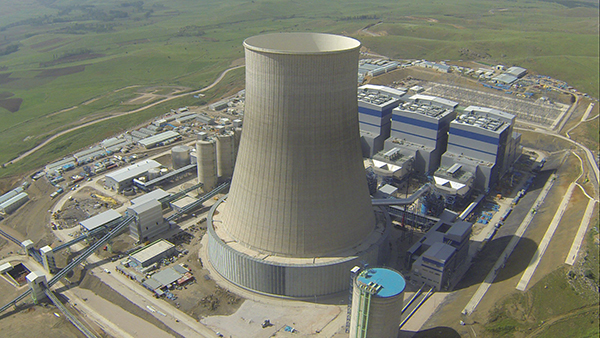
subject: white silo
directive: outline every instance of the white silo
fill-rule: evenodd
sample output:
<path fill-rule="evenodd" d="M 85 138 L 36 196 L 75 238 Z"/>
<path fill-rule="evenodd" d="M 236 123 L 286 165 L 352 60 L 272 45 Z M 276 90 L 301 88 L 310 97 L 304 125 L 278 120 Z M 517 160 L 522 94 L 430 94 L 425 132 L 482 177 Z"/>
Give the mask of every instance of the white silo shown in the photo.
<path fill-rule="evenodd" d="M 161 168 L 150 168 L 147 175 L 148 177 L 148 181 L 155 179 L 159 177 L 161 172 L 160 169 Z"/>
<path fill-rule="evenodd" d="M 178 169 L 186 166 L 190 164 L 191 163 L 190 156 L 190 147 L 184 145 L 180 145 L 180 146 L 173 147 L 171 151 L 172 157 L 172 163 L 173 169 Z"/>
<path fill-rule="evenodd" d="M 225 131 L 220 134 L 216 135 L 216 142 L 218 177 L 221 179 L 229 179 L 233 175 L 234 163 L 234 158 L 235 154 L 234 149 L 234 133 L 230 131 Z"/>
<path fill-rule="evenodd" d="M 403 306 L 404 292 L 406 286 L 406 282 L 402 275 L 395 270 L 388 268 L 367 268 L 359 273 L 355 278 L 353 284 L 352 305 L 350 329 L 350 338 L 396 338 L 398 335 L 399 326 L 401 322 L 401 314 Z"/>
<path fill-rule="evenodd" d="M 303 297 L 336 293 L 347 289 L 350 268 L 362 261 L 376 265 L 382 239 L 388 234 L 376 223 L 363 167 L 358 124 L 357 77 L 360 42 L 350 37 L 313 33 L 276 33 L 255 36 L 245 40 L 246 80 L 244 126 L 229 195 L 214 206 L 208 218 L 209 241 L 208 246 L 209 259 L 214 268 L 228 280 L 245 288 L 272 294 Z"/>
<path fill-rule="evenodd" d="M 216 142 L 213 138 L 208 138 L 206 133 L 199 133 L 196 145 L 197 145 L 197 163 L 198 181 L 203 184 L 203 191 L 209 191 L 215 188 L 217 183 L 217 174 L 216 151 Z"/>

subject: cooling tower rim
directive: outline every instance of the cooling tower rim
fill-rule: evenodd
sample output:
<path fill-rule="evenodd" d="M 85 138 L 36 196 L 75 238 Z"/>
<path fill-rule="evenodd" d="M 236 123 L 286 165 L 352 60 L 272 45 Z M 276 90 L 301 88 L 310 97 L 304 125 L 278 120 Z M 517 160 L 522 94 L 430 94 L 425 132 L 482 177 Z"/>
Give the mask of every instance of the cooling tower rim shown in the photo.
<path fill-rule="evenodd" d="M 246 39 L 243 43 L 244 47 L 252 51 L 276 54 L 305 55 L 315 55 L 334 54 L 348 52 L 361 48 L 361 42 L 353 38 L 345 36 L 325 33 L 297 32 L 290 33 L 273 33 L 254 36 Z"/>

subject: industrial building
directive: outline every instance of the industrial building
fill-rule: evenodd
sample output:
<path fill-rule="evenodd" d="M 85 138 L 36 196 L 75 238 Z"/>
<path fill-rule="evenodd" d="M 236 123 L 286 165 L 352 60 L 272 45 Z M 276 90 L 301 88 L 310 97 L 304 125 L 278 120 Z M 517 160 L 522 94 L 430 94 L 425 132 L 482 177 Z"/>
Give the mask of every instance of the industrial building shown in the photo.
<path fill-rule="evenodd" d="M 456 117 L 455 109 L 459 103 L 433 96 L 416 94 L 409 97 L 406 102 L 393 110 L 392 119 L 391 137 L 385 142 L 384 149 L 387 151 L 397 147 L 403 155 L 414 156 L 414 168 L 416 172 L 423 174 L 431 173 L 436 170 L 440 163 L 441 156 L 446 150 L 450 122 Z"/>
<path fill-rule="evenodd" d="M 361 153 L 358 122 L 357 71 L 360 42 L 349 37 L 311 33 L 276 33 L 255 36 L 245 40 L 246 84 L 244 131 L 228 196 L 219 200 L 209 212 L 207 229 L 209 233 L 208 249 L 209 259 L 214 268 L 229 281 L 254 291 L 287 296 L 310 297 L 335 293 L 348 289 L 349 270 L 362 261 L 376 265 L 388 233 L 385 222 L 376 222 L 368 191 Z"/>
<path fill-rule="evenodd" d="M 399 105 L 401 97 L 405 94 L 405 91 L 383 86 L 375 85 L 365 85 L 358 88 L 358 101 L 359 127 L 361 131 L 361 145 L 364 157 L 370 157 L 383 149 L 383 145 L 385 140 L 390 137 L 392 110 Z"/>
<path fill-rule="evenodd" d="M 0 214 L 10 214 L 16 210 L 21 206 L 26 203 L 29 199 L 28 193 L 21 192 L 9 198 L 0 204 Z M 8 193 L 2 196 L 10 195 L 10 193 Z"/>
<path fill-rule="evenodd" d="M 133 262 L 136 267 L 140 268 L 144 268 L 153 264 L 161 260 L 166 257 L 172 256 L 176 249 L 174 245 L 168 241 L 163 239 L 158 240 L 153 242 L 136 251 L 129 255 L 129 259 Z"/>
<path fill-rule="evenodd" d="M 138 142 L 139 144 L 147 149 L 149 149 L 157 146 L 164 145 L 174 142 L 181 139 L 181 135 L 174 131 L 165 131 L 165 132 L 141 139 Z"/>
<path fill-rule="evenodd" d="M 527 69 L 521 67 L 515 66 L 508 68 L 505 74 L 507 74 L 520 78 L 526 75 L 527 71 Z"/>
<path fill-rule="evenodd" d="M 165 198 L 169 197 L 171 194 L 161 189 L 156 189 L 146 194 L 145 194 L 133 199 L 130 201 L 131 205 L 139 205 L 151 200 L 156 200 L 158 201 Z"/>
<path fill-rule="evenodd" d="M 455 120 L 450 123 L 447 152 L 442 156 L 442 166 L 449 169 L 455 164 L 463 165 L 461 168 L 474 174 L 474 188 L 482 191 L 486 191 L 495 185 L 498 180 L 512 165 L 520 155 L 520 134 L 512 131 L 515 121 L 515 116 L 492 108 L 469 106 Z"/>
<path fill-rule="evenodd" d="M 60 172 L 64 170 L 66 169 L 64 168 L 75 168 L 76 163 L 76 159 L 72 156 L 68 156 L 68 157 L 50 164 L 46 165 L 45 170 L 48 173 Z"/>
<path fill-rule="evenodd" d="M 129 228 L 131 237 L 139 241 L 145 241 L 151 239 L 157 235 L 168 229 L 168 225 L 165 221 L 162 214 L 162 207 L 161 203 L 155 200 L 150 200 L 140 204 L 135 204 L 128 208 L 127 207 L 126 215 L 135 217 L 134 221 L 130 223 Z"/>
<path fill-rule="evenodd" d="M 118 170 L 110 173 L 106 175 L 104 185 L 109 188 L 117 191 L 121 191 L 133 185 L 133 179 L 147 174 L 150 169 L 154 169 L 160 167 L 160 163 L 150 159 L 148 159 Z"/>
<path fill-rule="evenodd" d="M 112 209 L 106 211 L 79 222 L 80 227 L 82 232 L 88 232 L 94 230 L 99 227 L 114 224 L 116 221 L 121 219 L 121 214 Z"/>
<path fill-rule="evenodd" d="M 401 322 L 401 316 L 404 304 L 404 293 L 406 286 L 406 282 L 403 276 L 398 272 L 389 268 L 367 268 L 357 273 L 352 282 L 352 302 L 349 337 L 354 338 L 394 338 L 398 336 L 399 327 Z"/>
<path fill-rule="evenodd" d="M 407 251 L 407 264 L 411 268 L 412 280 L 419 284 L 424 283 L 434 288 L 438 291 L 448 287 L 452 281 L 452 277 L 458 267 L 466 261 L 468 255 L 469 245 L 469 240 L 472 229 L 472 224 L 456 218 L 456 214 L 445 211 L 440 220 L 416 243 Z"/>

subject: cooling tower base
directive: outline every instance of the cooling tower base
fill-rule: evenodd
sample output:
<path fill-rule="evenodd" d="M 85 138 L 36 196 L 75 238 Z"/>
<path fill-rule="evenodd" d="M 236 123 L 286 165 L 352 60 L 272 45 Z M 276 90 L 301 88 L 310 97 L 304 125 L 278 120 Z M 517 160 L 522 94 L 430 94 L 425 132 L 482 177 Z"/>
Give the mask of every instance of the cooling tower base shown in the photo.
<path fill-rule="evenodd" d="M 362 266 L 366 264 L 373 265 L 381 264 L 387 257 L 387 241 L 389 230 L 389 216 L 378 213 L 378 221 L 375 230 L 358 246 L 349 251 L 326 257 L 302 258 L 295 258 L 271 255 L 247 248 L 234 240 L 220 227 L 219 207 L 227 197 L 225 196 L 212 207 L 207 220 L 208 240 L 208 258 L 214 269 L 227 280 L 241 287 L 257 292 L 280 296 L 295 297 L 308 297 L 328 295 L 347 290 L 349 286 L 350 269 L 357 265 Z"/>

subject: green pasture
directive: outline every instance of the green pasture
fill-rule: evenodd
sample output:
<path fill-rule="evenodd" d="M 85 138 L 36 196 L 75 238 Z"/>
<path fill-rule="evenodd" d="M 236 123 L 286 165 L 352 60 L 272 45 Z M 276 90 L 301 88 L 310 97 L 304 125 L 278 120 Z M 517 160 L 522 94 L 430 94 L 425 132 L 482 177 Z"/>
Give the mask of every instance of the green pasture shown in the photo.
<path fill-rule="evenodd" d="M 523 66 L 535 72 L 562 79 L 593 96 L 598 97 L 598 4 L 590 0 L 568 1 L 493 1 L 465 0 L 416 2 L 387 0 L 361 1 L 290 1 L 286 0 L 166 1 L 67 0 L 45 1 L 0 1 L 0 53 L 11 45 L 18 45 L 18 51 L 0 57 L 0 93 L 7 92 L 23 100 L 19 110 L 12 113 L 0 106 L 0 163 L 5 163 L 59 131 L 111 112 L 130 110 L 137 107 L 123 104 L 145 88 L 156 86 L 178 86 L 196 90 L 209 84 L 236 59 L 243 57 L 242 41 L 249 36 L 268 32 L 291 31 L 322 31 L 356 36 L 371 50 L 395 58 L 422 58 L 432 60 L 478 60 Z M 73 150 L 69 142 L 75 142 L 78 148 L 111 135 L 108 123 L 105 131 L 91 127 L 88 137 L 70 136 L 55 142 L 54 150 L 25 161 L 35 167 Z M 122 119 L 117 126 L 123 129 L 143 122 L 136 119 Z M 165 112 L 153 109 L 136 116 L 148 119 Z M 380 36 L 359 33 L 360 28 L 379 23 L 368 30 Z M 0 176 L 15 172 L 12 168 L 2 172 Z M 114 92 L 129 86 L 137 87 Z M 82 104 L 92 99 L 98 99 L 88 104 Z"/>

